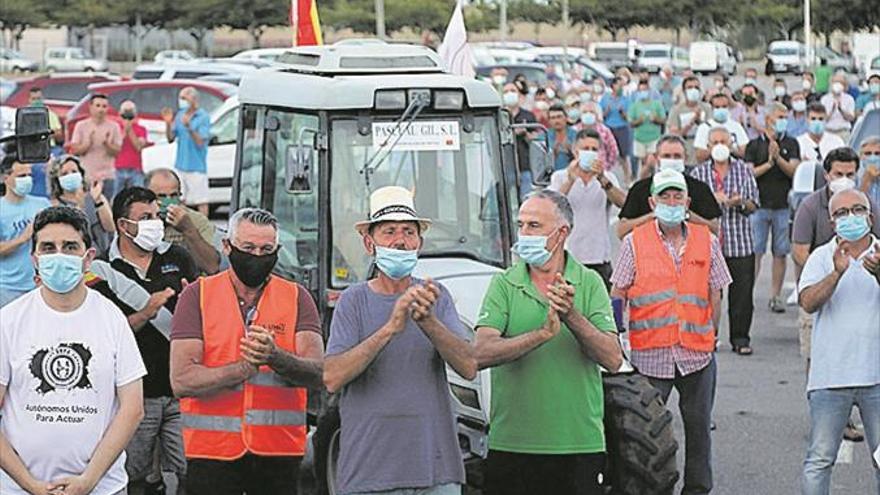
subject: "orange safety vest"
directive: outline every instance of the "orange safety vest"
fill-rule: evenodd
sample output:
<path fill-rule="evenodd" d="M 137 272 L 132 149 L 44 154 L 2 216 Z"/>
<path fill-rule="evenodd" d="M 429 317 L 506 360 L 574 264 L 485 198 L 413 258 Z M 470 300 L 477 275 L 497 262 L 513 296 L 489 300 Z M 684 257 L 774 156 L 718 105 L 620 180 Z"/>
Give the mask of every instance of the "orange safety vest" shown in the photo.
<path fill-rule="evenodd" d="M 712 312 L 709 297 L 709 276 L 711 260 L 711 235 L 707 227 L 688 223 L 688 235 L 680 273 L 676 268 L 675 263 L 662 241 L 655 222 L 650 222 L 639 226 L 633 232 L 633 242 L 636 272 L 633 286 L 628 291 L 630 314 L 629 328 L 631 348 L 635 350 L 644 350 L 671 347 L 677 344 L 696 351 L 713 352 L 715 347 L 715 330 L 711 320 Z"/>
<path fill-rule="evenodd" d="M 239 386 L 206 397 L 186 398 L 180 400 L 183 421 L 183 434 L 186 457 L 233 461 L 248 452 L 265 456 L 302 456 L 305 450 L 307 394 L 304 388 L 292 386 L 268 366 L 262 366 L 257 374 Z M 245 336 L 245 327 L 228 270 L 201 280 L 200 305 L 204 343 L 203 364 L 207 367 L 221 367 L 240 360 L 240 339 Z M 254 324 L 273 330 L 276 346 L 295 354 L 295 330 L 297 314 L 298 285 L 272 275 L 258 302 Z"/>

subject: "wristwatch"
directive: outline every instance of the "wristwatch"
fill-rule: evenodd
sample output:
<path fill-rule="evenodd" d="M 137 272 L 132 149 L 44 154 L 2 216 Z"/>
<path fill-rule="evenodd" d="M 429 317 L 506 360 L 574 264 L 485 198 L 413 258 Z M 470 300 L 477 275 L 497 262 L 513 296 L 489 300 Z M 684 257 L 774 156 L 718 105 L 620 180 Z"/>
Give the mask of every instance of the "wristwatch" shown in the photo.
<path fill-rule="evenodd" d="M 687 211 L 685 215 L 685 221 L 690 221 L 691 217 L 691 212 L 689 211 Z"/>
<path fill-rule="evenodd" d="M 601 184 L 602 189 L 606 191 L 611 189 L 613 187 L 613 183 L 610 180 L 606 179 L 604 184 Z"/>

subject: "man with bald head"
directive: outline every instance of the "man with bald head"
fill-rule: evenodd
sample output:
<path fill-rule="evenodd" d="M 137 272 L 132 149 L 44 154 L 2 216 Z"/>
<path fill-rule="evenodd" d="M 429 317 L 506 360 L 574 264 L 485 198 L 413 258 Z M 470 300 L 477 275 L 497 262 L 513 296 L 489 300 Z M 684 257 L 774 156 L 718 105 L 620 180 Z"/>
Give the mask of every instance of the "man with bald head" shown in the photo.
<path fill-rule="evenodd" d="M 177 172 L 187 194 L 187 204 L 196 207 L 204 215 L 208 215 L 208 202 L 207 149 L 210 138 L 210 117 L 207 112 L 199 107 L 199 94 L 192 86 L 181 89 L 179 94 L 177 115 L 169 108 L 163 108 L 162 117 L 166 124 L 166 135 L 169 142 L 178 142 L 174 168 Z"/>
<path fill-rule="evenodd" d="M 165 222 L 164 241 L 185 248 L 192 256 L 201 272 L 210 275 L 219 271 L 220 263 L 220 248 L 215 241 L 215 227 L 206 216 L 185 206 L 183 202 L 184 198 L 181 191 L 181 182 L 177 174 L 173 170 L 165 168 L 154 169 L 146 175 L 145 186 L 156 194 L 159 204 L 159 217 Z"/>
<path fill-rule="evenodd" d="M 870 231 L 873 216 L 868 196 L 852 187 L 835 192 L 829 201 L 827 214 L 834 227 L 834 237 L 811 253 L 804 267 L 799 284 L 799 304 L 804 311 L 815 315 L 812 336 L 811 362 L 807 388 L 811 422 L 810 440 L 804 464 L 802 486 L 804 494 L 827 494 L 829 490 L 832 470 L 852 406 L 858 406 L 864 425 L 869 452 L 874 452 L 880 444 L 880 337 L 880 286 L 876 274 L 880 254 L 880 242 Z M 876 489 L 880 491 L 880 468 L 874 466 Z"/>
<path fill-rule="evenodd" d="M 129 99 L 120 104 L 119 113 L 121 120 L 119 124 L 123 137 L 121 149 L 116 156 L 115 163 L 116 174 L 115 191 L 120 191 L 125 188 L 133 186 L 143 187 L 142 149 L 153 144 L 148 141 L 147 129 L 137 121 L 137 109 L 135 103 Z"/>

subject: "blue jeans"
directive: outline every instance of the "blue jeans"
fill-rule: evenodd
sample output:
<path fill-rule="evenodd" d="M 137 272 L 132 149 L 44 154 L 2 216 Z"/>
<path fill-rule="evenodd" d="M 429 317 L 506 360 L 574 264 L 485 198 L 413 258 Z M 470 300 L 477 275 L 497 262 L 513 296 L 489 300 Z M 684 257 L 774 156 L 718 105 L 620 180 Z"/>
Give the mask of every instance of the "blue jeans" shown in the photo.
<path fill-rule="evenodd" d="M 117 169 L 116 174 L 114 192 L 118 192 L 127 187 L 135 186 L 142 187 L 144 186 L 144 175 L 142 171 L 131 169 Z M 106 196 L 109 200 L 112 197 L 108 195 Z"/>
<path fill-rule="evenodd" d="M 853 405 L 857 405 L 864 425 L 867 443 L 870 453 L 874 452 L 880 443 L 880 384 L 874 386 L 813 390 L 808 393 L 808 401 L 810 410 L 811 430 L 809 445 L 804 463 L 802 493 L 806 495 L 824 495 L 829 493 L 832 469 L 842 440 L 842 435 Z M 874 468 L 876 493 L 880 494 L 880 469 Z"/>
<path fill-rule="evenodd" d="M 452 483 L 448 484 L 444 484 L 426 488 L 406 489 L 396 489 L 372 492 L 361 492 L 351 495 L 461 495 L 462 492 L 461 485 Z"/>
<path fill-rule="evenodd" d="M 757 210 L 750 218 L 754 241 L 754 252 L 757 254 L 764 254 L 767 250 L 768 239 L 772 233 L 772 253 L 774 257 L 784 257 L 790 253 L 789 225 L 790 211 L 788 208 L 780 209 L 762 209 Z"/>
<path fill-rule="evenodd" d="M 685 461 L 684 484 L 681 494 L 708 494 L 713 488 L 713 479 L 711 457 L 711 420 L 716 388 L 717 365 L 714 356 L 708 365 L 700 370 L 685 376 L 680 375 L 677 367 L 674 379 L 661 379 L 648 377 L 650 382 L 660 393 L 665 404 L 674 386 L 679 392 L 679 408 L 684 425 L 685 443 Z"/>

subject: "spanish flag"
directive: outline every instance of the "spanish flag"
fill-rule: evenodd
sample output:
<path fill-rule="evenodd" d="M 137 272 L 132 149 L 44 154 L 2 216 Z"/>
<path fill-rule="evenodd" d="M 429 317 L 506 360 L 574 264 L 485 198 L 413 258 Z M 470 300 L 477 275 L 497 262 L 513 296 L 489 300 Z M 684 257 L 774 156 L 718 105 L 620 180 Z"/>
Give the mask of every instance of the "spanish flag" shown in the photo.
<path fill-rule="evenodd" d="M 291 0 L 290 17 L 291 26 L 294 32 L 293 41 L 293 46 L 299 46 L 322 45 L 323 43 L 321 30 L 317 7 L 316 0 Z"/>

